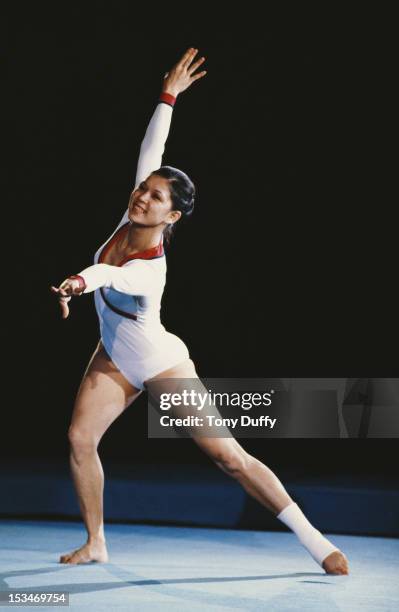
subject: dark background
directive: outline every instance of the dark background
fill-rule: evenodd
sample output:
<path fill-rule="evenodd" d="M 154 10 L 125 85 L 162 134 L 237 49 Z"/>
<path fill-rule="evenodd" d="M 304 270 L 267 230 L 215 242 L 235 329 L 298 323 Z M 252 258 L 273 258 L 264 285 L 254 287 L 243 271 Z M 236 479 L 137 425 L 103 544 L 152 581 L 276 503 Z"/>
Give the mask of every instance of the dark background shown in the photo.
<path fill-rule="evenodd" d="M 4 22 L 6 68 L 5 109 L 7 165 L 3 185 L 3 269 L 7 278 L 2 331 L 4 391 L 1 454 L 6 458 L 67 457 L 68 447 L 66 433 L 77 387 L 99 337 L 92 295 L 73 301 L 70 317 L 64 322 L 48 287 L 91 264 L 94 252 L 112 232 L 125 210 L 134 178 L 140 143 L 155 106 L 164 74 L 189 46 L 196 46 L 206 58 L 207 76 L 178 98 L 163 162 L 186 170 L 199 189 L 194 217 L 179 227 L 168 253 L 168 280 L 163 301 L 163 324 L 186 342 L 200 375 L 210 377 L 337 377 L 398 376 L 397 291 L 397 228 L 394 222 L 393 164 L 389 155 L 392 111 L 390 107 L 391 89 L 389 15 L 291 9 L 280 15 L 233 12 L 218 17 L 193 6 L 138 9 L 134 3 L 122 3 L 94 6 L 92 10 L 57 5 L 50 8 L 22 7 Z M 243 445 L 271 466 L 312 467 L 317 459 L 318 469 L 386 470 L 394 463 L 397 440 L 243 440 Z M 146 436 L 146 402 L 143 396 L 115 422 L 101 444 L 101 457 L 122 462 L 209 462 L 189 440 L 148 440 Z"/>

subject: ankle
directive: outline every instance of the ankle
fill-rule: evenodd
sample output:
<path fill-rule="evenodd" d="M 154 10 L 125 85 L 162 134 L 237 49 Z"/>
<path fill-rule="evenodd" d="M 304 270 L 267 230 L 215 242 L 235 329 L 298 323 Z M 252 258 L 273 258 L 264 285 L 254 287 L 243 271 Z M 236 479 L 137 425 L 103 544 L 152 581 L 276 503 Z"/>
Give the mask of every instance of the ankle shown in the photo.
<path fill-rule="evenodd" d="M 90 544 L 105 544 L 106 542 L 105 536 L 104 533 L 99 533 L 101 534 L 94 534 L 88 535 L 87 543 Z"/>

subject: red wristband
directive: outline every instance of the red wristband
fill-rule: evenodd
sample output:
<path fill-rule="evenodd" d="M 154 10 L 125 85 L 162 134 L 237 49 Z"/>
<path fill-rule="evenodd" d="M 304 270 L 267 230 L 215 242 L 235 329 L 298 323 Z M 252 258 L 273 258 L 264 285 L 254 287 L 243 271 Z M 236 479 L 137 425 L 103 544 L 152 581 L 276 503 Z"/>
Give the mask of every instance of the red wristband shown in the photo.
<path fill-rule="evenodd" d="M 78 280 L 79 284 L 79 296 L 86 288 L 86 283 L 83 277 L 79 275 L 72 275 L 67 278 L 74 280 Z"/>
<path fill-rule="evenodd" d="M 172 107 L 173 107 L 176 101 L 176 97 L 175 97 L 172 95 L 165 92 L 162 92 L 159 99 L 159 102 L 163 102 L 170 105 Z"/>

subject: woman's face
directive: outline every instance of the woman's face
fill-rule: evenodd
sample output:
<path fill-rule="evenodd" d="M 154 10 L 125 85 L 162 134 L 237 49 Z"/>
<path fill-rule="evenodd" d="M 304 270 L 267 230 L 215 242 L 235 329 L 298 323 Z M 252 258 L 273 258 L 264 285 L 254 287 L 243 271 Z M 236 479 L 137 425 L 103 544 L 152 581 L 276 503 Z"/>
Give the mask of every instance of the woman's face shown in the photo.
<path fill-rule="evenodd" d="M 128 215 L 130 220 L 139 225 L 151 227 L 173 223 L 179 219 L 181 215 L 181 211 L 172 211 L 172 203 L 168 180 L 162 177 L 155 175 L 150 175 L 131 194 L 128 207 L 129 211 Z"/>

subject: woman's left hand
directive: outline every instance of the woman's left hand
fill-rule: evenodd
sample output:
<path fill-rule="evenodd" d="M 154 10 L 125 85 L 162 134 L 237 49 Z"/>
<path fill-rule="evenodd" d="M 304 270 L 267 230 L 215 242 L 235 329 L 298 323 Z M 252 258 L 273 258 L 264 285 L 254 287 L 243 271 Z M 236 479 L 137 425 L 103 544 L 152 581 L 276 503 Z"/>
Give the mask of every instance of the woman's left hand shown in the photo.
<path fill-rule="evenodd" d="M 175 97 L 186 89 L 195 81 L 205 76 L 206 71 L 202 71 L 198 73 L 194 74 L 195 70 L 206 60 L 202 57 L 193 63 L 194 59 L 198 52 L 198 49 L 193 48 L 189 48 L 185 53 L 177 64 L 165 75 L 162 91 L 170 94 Z"/>

